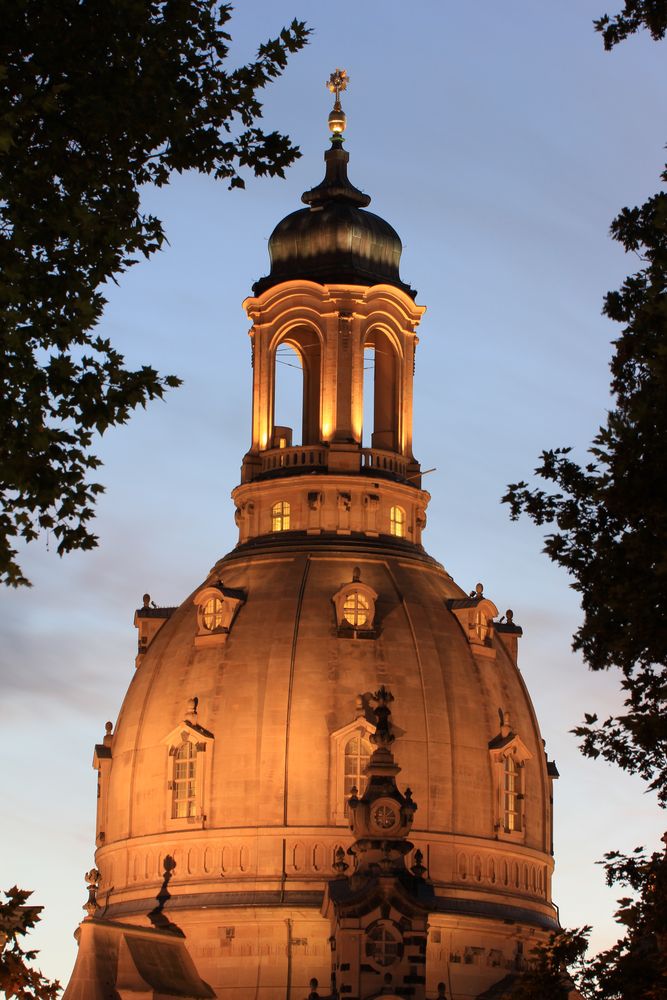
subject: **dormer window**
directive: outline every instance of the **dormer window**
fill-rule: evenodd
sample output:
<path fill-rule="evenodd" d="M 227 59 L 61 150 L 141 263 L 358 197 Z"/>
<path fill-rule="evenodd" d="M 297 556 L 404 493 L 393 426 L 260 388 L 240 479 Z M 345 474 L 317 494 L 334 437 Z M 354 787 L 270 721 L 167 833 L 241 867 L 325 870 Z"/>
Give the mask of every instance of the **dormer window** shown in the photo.
<path fill-rule="evenodd" d="M 371 713 L 364 695 L 359 695 L 357 699 L 357 718 L 341 729 L 331 734 L 330 763 L 331 767 L 329 788 L 330 792 L 331 822 L 337 825 L 348 826 L 350 809 L 348 804 L 353 788 L 357 788 L 357 794 L 361 795 L 365 789 L 367 780 L 365 772 L 373 750 L 370 739 L 376 727 L 366 716 Z"/>
<path fill-rule="evenodd" d="M 240 606 L 245 600 L 245 593 L 237 589 L 225 587 L 219 580 L 216 584 L 205 586 L 194 596 L 193 601 L 197 608 L 197 633 L 195 637 L 195 646 L 203 646 L 225 642 L 228 636 L 233 622 Z"/>
<path fill-rule="evenodd" d="M 188 699 L 188 709 L 182 723 L 163 738 L 162 742 L 168 750 L 168 792 L 170 799 L 166 809 L 170 829 L 180 829 L 193 824 L 204 825 L 211 793 L 212 762 L 210 758 L 213 752 L 214 734 L 202 726 L 198 719 L 198 698 Z"/>
<path fill-rule="evenodd" d="M 391 535 L 402 538 L 405 537 L 406 523 L 406 512 L 401 506 L 392 506 L 390 509 L 390 531 Z"/>
<path fill-rule="evenodd" d="M 447 600 L 447 605 L 459 622 L 475 655 L 491 658 L 495 658 L 496 652 L 493 640 L 495 625 L 494 619 L 498 616 L 498 610 L 494 603 L 484 596 L 482 583 L 478 583 L 474 591 L 466 598 L 456 598 Z"/>
<path fill-rule="evenodd" d="M 361 582 L 359 566 L 354 568 L 352 581 L 348 584 L 343 586 L 332 598 L 334 605 L 339 635 L 348 637 L 367 638 L 374 637 L 375 605 L 378 595 L 370 586 Z"/>
<path fill-rule="evenodd" d="M 291 510 L 289 501 L 279 501 L 272 505 L 272 531 L 277 532 L 286 531 L 290 529 L 290 518 Z"/>
<path fill-rule="evenodd" d="M 495 829 L 499 838 L 523 843 L 525 836 L 525 818 L 527 763 L 532 759 L 532 754 L 513 728 L 509 712 L 500 710 L 501 725 L 499 734 L 489 742 L 489 748 L 495 788 Z"/>

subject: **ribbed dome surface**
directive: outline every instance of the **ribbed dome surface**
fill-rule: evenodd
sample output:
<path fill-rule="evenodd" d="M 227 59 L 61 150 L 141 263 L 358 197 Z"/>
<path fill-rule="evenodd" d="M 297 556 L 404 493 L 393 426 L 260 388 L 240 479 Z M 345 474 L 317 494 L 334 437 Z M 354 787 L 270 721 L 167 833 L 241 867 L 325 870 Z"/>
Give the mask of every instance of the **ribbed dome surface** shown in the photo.
<path fill-rule="evenodd" d="M 291 874 L 298 885 L 320 890 L 331 869 L 318 870 L 314 857 L 328 857 L 335 843 L 348 841 L 337 734 L 357 721 L 356 698 L 386 685 L 394 692 L 395 756 L 402 769 L 401 784 L 411 786 L 418 805 L 412 840 L 429 843 L 430 874 L 437 888 L 457 882 L 458 896 L 474 889 L 471 905 L 484 914 L 494 898 L 510 912 L 527 904 L 536 921 L 549 921 L 549 793 L 543 745 L 531 703 L 519 672 L 499 639 L 495 639 L 495 658 L 480 662 L 446 601 L 466 597 L 439 565 L 420 551 L 385 542 L 284 540 L 280 543 L 240 547 L 218 563 L 207 583 L 219 580 L 246 595 L 224 645 L 196 648 L 197 616 L 192 596 L 184 601 L 153 640 L 126 695 L 114 736 L 105 835 L 98 859 L 106 881 L 114 886 L 109 915 L 139 912 L 158 877 L 164 851 L 176 852 L 178 867 L 170 888 L 173 907 L 180 891 L 194 904 L 194 893 L 210 894 L 212 874 L 224 871 L 225 857 L 236 857 L 227 873 L 237 890 L 247 881 L 267 886 L 284 876 L 283 837 L 294 857 L 294 844 L 302 844 L 310 863 L 294 861 Z M 197 725 L 214 738 L 206 750 L 208 782 L 205 822 L 178 829 L 170 813 L 168 737 L 182 728 L 189 698 L 198 698 Z M 500 709 L 511 709 L 513 726 L 530 753 L 525 792 L 526 835 L 522 846 L 498 843 L 494 823 L 494 781 L 488 743 L 498 736 Z M 340 636 L 332 598 L 353 576 L 358 566 L 362 582 L 377 591 L 377 634 L 371 641 Z M 470 886 L 456 875 L 456 843 L 479 857 L 480 881 Z M 530 864 L 526 885 L 503 885 L 500 867 L 517 862 Z M 139 905 L 130 902 L 143 882 Z M 216 894 L 232 885 L 216 882 Z"/>
<path fill-rule="evenodd" d="M 290 214 L 277 225 L 269 240 L 271 273 L 254 284 L 253 289 L 256 296 L 277 283 L 295 278 L 311 280 L 322 283 L 354 283 L 368 286 L 383 283 L 395 285 L 414 297 L 414 291 L 401 280 L 399 271 L 402 248 L 400 237 L 384 219 L 363 209 L 370 203 L 370 199 L 350 183 L 347 176 L 348 153 L 336 145 L 325 153 L 326 175 L 321 185 L 303 194 L 302 200 L 310 207 Z"/>

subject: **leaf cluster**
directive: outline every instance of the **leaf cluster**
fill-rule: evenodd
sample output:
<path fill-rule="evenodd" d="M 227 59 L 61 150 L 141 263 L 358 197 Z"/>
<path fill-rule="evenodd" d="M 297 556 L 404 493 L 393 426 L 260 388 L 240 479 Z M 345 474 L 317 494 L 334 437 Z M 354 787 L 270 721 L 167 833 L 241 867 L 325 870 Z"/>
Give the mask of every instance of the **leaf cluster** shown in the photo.
<path fill-rule="evenodd" d="M 551 934 L 545 943 L 537 945 L 532 951 L 524 970 L 509 987 L 500 1000 L 534 1000 L 538 997 L 542 1000 L 566 1000 L 574 987 L 574 981 L 568 970 L 572 970 L 576 979 L 580 976 L 584 967 L 584 958 L 588 945 L 588 937 L 592 928 L 586 926 L 575 930 L 563 930 Z"/>
<path fill-rule="evenodd" d="M 281 175 L 300 153 L 283 134 L 261 129 L 260 91 L 284 70 L 289 55 L 304 46 L 309 31 L 297 20 L 259 48 L 256 60 L 227 71 L 230 5 L 211 0 L 14 0 L 3 4 L 0 43 L 0 337 L 0 580 L 13 585 L 27 584 L 16 558 L 15 539 L 34 540 L 40 532 L 53 532 L 59 554 L 96 545 L 89 523 L 102 486 L 90 478 L 101 463 L 91 450 L 94 437 L 127 420 L 133 411 L 180 384 L 175 376 L 162 376 L 149 365 L 131 371 L 109 341 L 95 334 L 105 303 L 103 285 L 164 246 L 165 234 L 160 220 L 141 211 L 140 189 L 145 184 L 166 185 L 173 173 L 194 169 L 228 181 L 229 187 L 242 187 L 245 168 L 259 175 Z"/>
<path fill-rule="evenodd" d="M 19 943 L 19 937 L 25 936 L 39 920 L 40 907 L 25 905 L 31 894 L 14 886 L 5 893 L 6 902 L 0 901 L 0 992 L 10 1000 L 15 997 L 21 1000 L 56 1000 L 61 990 L 60 984 L 56 981 L 52 982 L 47 979 L 37 970 L 26 964 L 33 962 L 37 954 L 36 950 L 24 950 Z"/>
<path fill-rule="evenodd" d="M 667 6 L 664 0 L 625 0 L 623 11 L 611 18 L 607 13 L 593 22 L 595 29 L 602 34 L 605 49 L 610 50 L 617 44 L 641 29 L 647 29 L 654 40 L 659 40 L 663 38 L 667 29 Z"/>
<path fill-rule="evenodd" d="M 580 595 L 584 617 L 572 643 L 592 670 L 620 668 L 625 699 L 623 713 L 599 722 L 592 712 L 574 732 L 583 739 L 582 751 L 590 757 L 601 756 L 646 779 L 667 804 L 667 479 L 664 474 L 667 462 L 667 194 L 661 191 L 639 207 L 622 210 L 611 226 L 612 237 L 640 259 L 641 268 L 605 297 L 603 313 L 623 326 L 611 364 L 614 405 L 590 449 L 591 460 L 583 467 L 572 459 L 569 447 L 543 452 L 535 474 L 550 484 L 551 489 L 529 488 L 525 481 L 510 485 L 503 501 L 509 504 L 513 519 L 525 512 L 537 525 L 554 525 L 555 530 L 546 536 L 544 551 L 572 576 L 572 586 Z"/>
<path fill-rule="evenodd" d="M 631 856 L 610 851 L 603 862 L 608 886 L 618 884 L 629 889 L 633 894 L 619 899 L 615 919 L 625 930 L 624 937 L 610 949 L 596 956 L 585 970 L 581 982 L 586 991 L 599 1000 L 667 1000 L 667 852 L 657 851 L 648 856 L 643 848 L 637 848 Z"/>
<path fill-rule="evenodd" d="M 590 959 L 586 959 L 587 942 L 590 927 L 553 933 L 546 944 L 538 945 L 531 954 L 525 970 L 508 988 L 502 1000 L 565 1000 L 575 986 L 589 1000 L 667 1000 L 667 851 L 657 851 L 648 856 L 643 848 L 637 848 L 630 856 L 610 851 L 603 862 L 607 884 L 625 887 L 631 893 L 619 899 L 615 919 L 624 928 L 624 935 L 614 946 Z"/>

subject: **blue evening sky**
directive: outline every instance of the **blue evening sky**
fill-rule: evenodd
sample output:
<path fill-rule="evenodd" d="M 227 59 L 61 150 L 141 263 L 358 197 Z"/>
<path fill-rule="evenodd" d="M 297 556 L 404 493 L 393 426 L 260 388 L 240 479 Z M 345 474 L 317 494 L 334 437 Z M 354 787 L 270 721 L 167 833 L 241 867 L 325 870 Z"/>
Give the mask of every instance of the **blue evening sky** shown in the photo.
<path fill-rule="evenodd" d="M 147 363 L 186 382 L 99 443 L 106 493 L 98 505 L 99 549 L 59 560 L 46 537 L 27 549 L 23 561 L 34 588 L 1 595 L 4 791 L 0 887 L 25 886 L 46 909 L 33 938 L 45 973 L 67 980 L 75 955 L 74 933 L 85 897 L 83 875 L 93 862 L 96 793 L 91 750 L 115 715 L 133 672 L 136 638 L 131 618 L 145 590 L 160 604 L 180 603 L 236 540 L 230 491 L 249 441 L 251 370 L 247 320 L 240 306 L 255 280 L 268 271 L 267 240 L 274 226 L 322 176 L 330 97 L 323 84 L 336 65 L 347 68 L 352 82 L 344 97 L 351 180 L 374 197 L 371 209 L 390 221 L 404 241 L 402 273 L 428 309 L 419 331 L 415 389 L 415 453 L 424 468 L 437 467 L 424 481 L 432 496 L 424 545 L 467 590 L 480 581 L 501 610 L 511 606 L 524 630 L 519 659 L 550 751 L 562 775 L 556 787 L 556 898 L 564 925 L 595 924 L 594 945 L 612 944 L 615 891 L 606 888 L 597 862 L 607 850 L 658 845 L 666 819 L 641 783 L 604 764 L 581 759 L 569 730 L 591 709 L 604 714 L 617 704 L 617 677 L 590 675 L 570 647 L 581 613 L 565 574 L 541 555 L 541 532 L 528 523 L 513 524 L 499 501 L 508 483 L 530 476 L 542 448 L 571 444 L 581 458 L 610 404 L 608 363 L 616 327 L 600 315 L 603 295 L 639 264 L 608 239 L 609 223 L 622 206 L 638 204 L 656 189 L 664 158 L 665 49 L 641 36 L 606 54 L 591 21 L 606 9 L 602 0 L 480 2 L 259 0 L 240 5 L 232 20 L 233 60 L 243 60 L 295 15 L 315 30 L 307 50 L 291 59 L 284 77 L 266 91 L 265 124 L 289 133 L 304 153 L 285 181 L 250 179 L 243 193 L 194 174 L 178 178 L 168 189 L 145 191 L 144 208 L 163 218 L 171 245 L 150 261 L 138 264 L 112 288 L 100 331 L 125 353 L 129 366 Z"/>

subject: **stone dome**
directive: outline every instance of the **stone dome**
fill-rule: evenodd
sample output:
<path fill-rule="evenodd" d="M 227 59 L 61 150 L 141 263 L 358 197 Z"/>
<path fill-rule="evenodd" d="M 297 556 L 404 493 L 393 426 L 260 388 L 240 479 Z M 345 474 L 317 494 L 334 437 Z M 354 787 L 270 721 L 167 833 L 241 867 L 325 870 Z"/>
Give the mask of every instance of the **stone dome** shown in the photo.
<path fill-rule="evenodd" d="M 397 997 L 426 1000 L 446 981 L 451 1000 L 483 1000 L 495 984 L 521 970 L 524 953 L 559 925 L 551 899 L 553 763 L 548 762 L 532 705 L 516 661 L 521 629 L 477 587 L 466 593 L 421 546 L 429 498 L 412 447 L 412 404 L 416 329 L 424 309 L 399 277 L 400 241 L 389 224 L 363 210 L 370 200 L 347 181 L 347 156 L 337 139 L 326 155 L 326 179 L 303 197 L 309 207 L 282 220 L 271 239 L 272 268 L 244 304 L 252 323 L 252 436 L 233 498 L 240 541 L 178 607 L 157 607 L 146 594 L 134 618 L 139 635 L 136 669 L 118 717 L 94 752 L 98 782 L 96 852 L 76 969 L 63 1000 L 110 1000 L 131 989 L 168 996 L 238 1000 L 301 1000 L 315 977 L 342 996 L 370 1000 L 402 969 Z M 275 419 L 276 352 L 283 343 L 294 347 L 303 368 L 302 441 Z M 374 354 L 373 415 L 364 433 L 364 365 L 367 351 Z M 327 917 L 359 905 L 357 930 Z M 371 755 L 373 741 L 386 743 L 384 764 Z M 396 848 L 396 803 L 406 830 Z M 359 869 L 360 844 L 373 862 Z M 359 870 L 366 870 L 369 889 L 360 892 Z M 391 700 L 392 731 L 383 724 Z"/>
<path fill-rule="evenodd" d="M 326 175 L 321 184 L 303 194 L 302 199 L 309 207 L 292 212 L 277 224 L 269 240 L 271 267 L 269 275 L 258 280 L 252 288 L 256 295 L 281 282 L 296 278 L 331 284 L 354 283 L 367 286 L 386 283 L 402 289 L 414 298 L 415 292 L 401 280 L 399 271 L 402 246 L 400 238 L 392 226 L 379 216 L 365 210 L 371 199 L 352 185 L 347 178 L 348 153 L 337 143 L 325 153 Z"/>
<path fill-rule="evenodd" d="M 383 684 L 394 692 L 395 756 L 418 805 L 411 841 L 426 855 L 439 904 L 431 924 L 464 917 L 556 927 L 550 896 L 551 860 L 550 782 L 538 724 L 510 645 L 520 630 L 497 628 L 487 646 L 472 646 L 461 613 L 485 598 L 469 598 L 436 561 L 415 546 L 388 539 L 310 539 L 293 535 L 241 545 L 217 563 L 201 587 L 171 612 L 143 655 L 126 696 L 113 737 L 113 762 L 99 829 L 100 899 L 109 891 L 105 915 L 112 919 L 145 918 L 159 889 L 165 854 L 175 858 L 169 915 L 185 931 L 199 972 L 214 988 L 221 985 L 208 963 L 199 925 L 204 921 L 245 928 L 250 948 L 260 922 L 269 928 L 277 901 L 299 908 L 301 935 L 320 944 L 303 966 L 302 981 L 317 973 L 326 981 L 328 929 L 317 910 L 336 847 L 351 842 L 345 808 L 346 747 L 353 738 L 365 739 L 370 731 L 369 696 Z M 521 833 L 499 833 L 499 793 L 493 747 L 519 738 L 526 772 Z M 205 747 L 202 815 L 173 819 L 172 754 L 186 734 Z M 223 642 L 198 646 L 198 594 L 214 586 L 236 596 L 240 604 Z M 377 594 L 373 635 L 341 631 L 333 597 L 355 579 Z M 146 609 L 149 621 L 162 610 Z"/>

